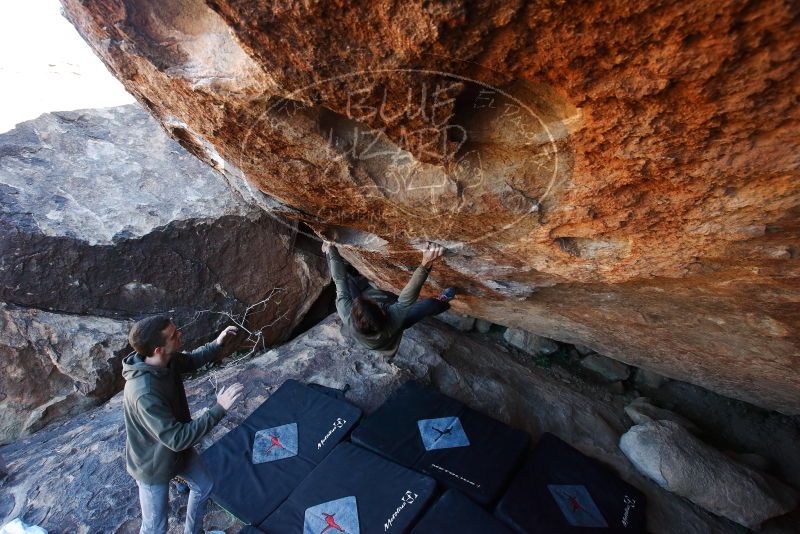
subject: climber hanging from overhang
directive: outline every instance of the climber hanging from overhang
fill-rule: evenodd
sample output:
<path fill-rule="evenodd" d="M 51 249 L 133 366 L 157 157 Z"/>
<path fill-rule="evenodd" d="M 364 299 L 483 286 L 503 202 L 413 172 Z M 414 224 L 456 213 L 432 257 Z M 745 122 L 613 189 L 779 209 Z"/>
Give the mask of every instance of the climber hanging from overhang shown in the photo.
<path fill-rule="evenodd" d="M 403 331 L 424 318 L 444 312 L 451 307 L 449 303 L 454 297 L 456 292 L 455 288 L 447 288 L 439 297 L 430 297 L 417 301 L 421 289 L 435 261 L 442 256 L 444 248 L 428 242 L 422 256 L 422 262 L 398 297 L 386 299 L 376 299 L 372 291 L 365 291 L 352 281 L 348 282 L 347 265 L 334 244 L 329 241 L 323 241 L 322 250 L 326 254 L 332 277 L 336 286 L 336 306 L 338 314 L 353 337 L 366 347 L 373 350 L 379 351 L 389 357 L 394 356 L 399 346 Z"/>

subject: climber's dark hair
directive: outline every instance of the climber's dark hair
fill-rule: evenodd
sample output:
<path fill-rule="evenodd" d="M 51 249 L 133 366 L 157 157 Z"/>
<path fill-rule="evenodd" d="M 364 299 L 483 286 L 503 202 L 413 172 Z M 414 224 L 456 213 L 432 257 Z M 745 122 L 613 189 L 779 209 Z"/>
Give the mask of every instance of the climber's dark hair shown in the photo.
<path fill-rule="evenodd" d="M 127 339 L 136 352 L 145 357 L 152 357 L 155 348 L 164 346 L 167 341 L 163 333 L 172 321 L 170 317 L 163 315 L 159 315 L 146 318 L 136 322 L 132 327 Z"/>
<path fill-rule="evenodd" d="M 372 300 L 360 296 L 352 300 L 351 316 L 355 329 L 360 333 L 366 335 L 371 335 L 376 333 L 382 328 L 386 321 L 386 317 L 380 306 Z"/>

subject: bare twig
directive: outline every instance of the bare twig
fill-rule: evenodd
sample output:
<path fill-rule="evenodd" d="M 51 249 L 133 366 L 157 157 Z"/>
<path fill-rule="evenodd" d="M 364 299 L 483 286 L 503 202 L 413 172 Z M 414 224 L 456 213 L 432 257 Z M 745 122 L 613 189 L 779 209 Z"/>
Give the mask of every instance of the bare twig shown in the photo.
<path fill-rule="evenodd" d="M 203 314 L 213 314 L 226 316 L 241 332 L 245 332 L 248 336 L 240 343 L 249 345 L 248 352 L 229 361 L 226 365 L 209 372 L 208 379 L 217 394 L 219 383 L 217 374 L 223 369 L 238 365 L 260 350 L 266 350 L 266 340 L 265 331 L 289 315 L 288 308 L 281 314 L 268 324 L 264 325 L 257 329 L 247 328 L 248 318 L 251 314 L 262 312 L 266 310 L 270 302 L 277 293 L 284 291 L 284 288 L 273 288 L 264 299 L 246 307 L 242 313 L 234 313 L 230 311 L 219 311 L 210 309 L 197 311 L 191 320 L 180 327 L 181 330 L 196 322 Z"/>

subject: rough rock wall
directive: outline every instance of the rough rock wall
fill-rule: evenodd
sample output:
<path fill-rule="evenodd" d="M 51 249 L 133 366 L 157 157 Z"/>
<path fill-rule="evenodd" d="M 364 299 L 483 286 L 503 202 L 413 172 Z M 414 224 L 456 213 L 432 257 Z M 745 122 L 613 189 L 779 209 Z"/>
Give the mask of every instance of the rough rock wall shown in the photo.
<path fill-rule="evenodd" d="M 0 445 L 21 436 L 34 432 L 50 422 L 68 416 L 73 416 L 91 408 L 118 392 L 124 384 L 121 374 L 121 358 L 130 351 L 126 338 L 130 324 L 124 321 L 95 317 L 83 317 L 45 312 L 40 310 L 14 307 L 0 302 L 0 389 Z"/>
<path fill-rule="evenodd" d="M 787 413 L 800 413 L 800 282 L 800 204 L 797 88 L 800 84 L 800 8 L 793 2 L 565 2 L 261 2 L 254 0 L 63 0 L 66 14 L 111 70 L 176 139 L 206 162 L 263 190 L 317 232 L 336 237 L 349 261 L 387 289 L 400 289 L 418 258 L 417 246 L 427 238 L 447 245 L 449 253 L 432 275 L 429 292 L 452 284 L 464 288 L 455 310 L 562 340 L 577 342 L 624 361 Z"/>
<path fill-rule="evenodd" d="M 209 339 L 230 322 L 228 311 L 241 320 L 246 307 L 270 298 L 249 312 L 246 323 L 253 332 L 262 331 L 264 344 L 269 345 L 285 340 L 330 280 L 320 251 L 303 250 L 304 238 L 292 224 L 264 211 L 257 201 L 260 191 L 233 190 L 222 176 L 185 151 L 138 104 L 114 108 L 45 114 L 0 136 L 0 444 L 12 440 L 62 416 L 74 414 L 109 398 L 122 387 L 120 358 L 128 351 L 127 334 L 132 320 L 154 313 L 170 314 L 182 330 L 185 346 L 190 349 Z"/>

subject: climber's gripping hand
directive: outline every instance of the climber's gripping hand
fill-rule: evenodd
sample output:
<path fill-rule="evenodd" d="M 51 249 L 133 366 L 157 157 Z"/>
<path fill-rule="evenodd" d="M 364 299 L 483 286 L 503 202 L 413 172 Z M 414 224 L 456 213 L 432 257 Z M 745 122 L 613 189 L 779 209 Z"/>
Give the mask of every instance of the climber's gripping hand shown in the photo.
<path fill-rule="evenodd" d="M 428 242 L 423 252 L 422 261 L 422 266 L 426 268 L 426 269 L 430 269 L 432 265 L 436 260 L 442 256 L 444 252 L 444 248 L 442 246 Z"/>

